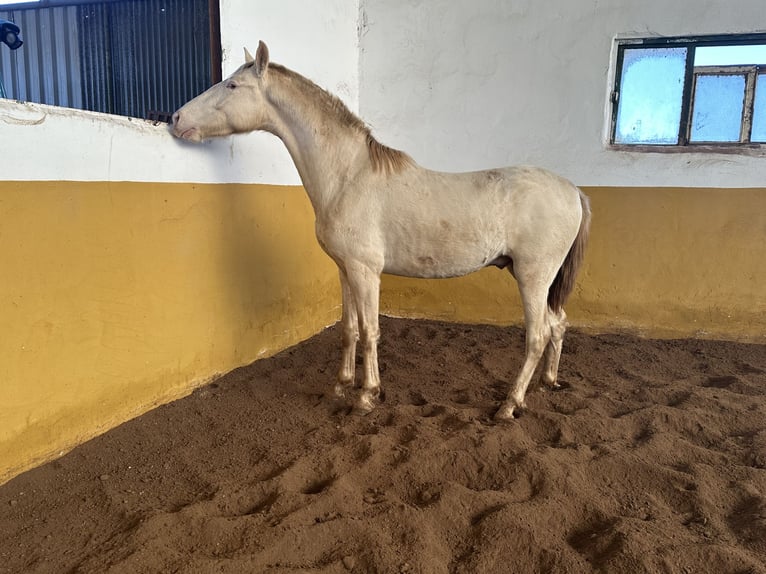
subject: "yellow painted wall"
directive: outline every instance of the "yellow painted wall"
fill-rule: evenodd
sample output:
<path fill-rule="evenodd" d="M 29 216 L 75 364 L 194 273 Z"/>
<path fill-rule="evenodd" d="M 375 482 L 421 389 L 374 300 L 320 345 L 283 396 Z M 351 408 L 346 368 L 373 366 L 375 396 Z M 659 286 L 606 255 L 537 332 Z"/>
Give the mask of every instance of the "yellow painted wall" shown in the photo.
<path fill-rule="evenodd" d="M 766 342 L 766 189 L 608 188 L 583 188 L 591 199 L 593 214 L 591 239 L 581 275 L 567 308 L 571 324 L 594 331 L 627 330 L 650 336 L 674 337 L 691 336 Z M 426 281 L 386 276 L 383 283 L 382 311 L 390 315 L 500 324 L 521 323 L 522 312 L 516 284 L 507 272 L 492 268 L 464 278 Z"/>
<path fill-rule="evenodd" d="M 0 182 L 0 482 L 156 405 L 181 396 L 220 373 L 278 351 L 308 337 L 339 319 L 339 288 L 335 266 L 316 245 L 311 207 L 300 186 L 47 182 Z M 694 336 L 766 341 L 766 189 L 588 188 L 594 215 L 591 240 L 582 274 L 568 307 L 572 325 L 596 331 L 628 330 L 654 336 Z M 491 268 L 465 278 L 428 281 L 384 276 L 381 312 L 401 316 L 501 324 L 520 323 L 521 311 L 516 285 L 508 273 Z"/>
<path fill-rule="evenodd" d="M 254 185 L 46 182 L 0 182 L 0 445 L 0 482 L 156 405 L 181 396 L 212 377 L 297 343 L 336 321 L 339 316 L 339 288 L 335 265 L 320 250 L 314 237 L 313 212 L 302 188 Z"/>

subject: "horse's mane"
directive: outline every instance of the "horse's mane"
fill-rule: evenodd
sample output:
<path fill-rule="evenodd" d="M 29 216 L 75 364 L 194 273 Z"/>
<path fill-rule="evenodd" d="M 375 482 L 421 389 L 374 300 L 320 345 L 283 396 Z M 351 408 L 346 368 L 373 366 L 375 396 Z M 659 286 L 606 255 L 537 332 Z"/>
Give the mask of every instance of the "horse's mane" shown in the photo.
<path fill-rule="evenodd" d="M 357 131 L 365 137 L 369 157 L 374 171 L 389 174 L 398 173 L 414 163 L 411 157 L 402 151 L 391 148 L 377 141 L 371 132 L 370 128 L 356 115 L 336 96 L 323 89 L 307 78 L 279 64 L 269 63 L 269 70 L 274 71 L 286 78 L 301 85 L 312 95 L 316 104 L 324 110 L 337 118 L 341 124 Z"/>

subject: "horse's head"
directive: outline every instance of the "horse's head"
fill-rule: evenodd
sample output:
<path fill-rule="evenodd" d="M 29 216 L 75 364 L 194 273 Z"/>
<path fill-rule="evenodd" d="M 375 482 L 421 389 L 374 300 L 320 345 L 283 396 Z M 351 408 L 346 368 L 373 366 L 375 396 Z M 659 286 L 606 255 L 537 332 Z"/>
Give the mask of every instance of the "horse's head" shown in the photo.
<path fill-rule="evenodd" d="M 268 73 L 269 55 L 267 46 L 261 41 L 254 58 L 245 48 L 246 62 L 228 78 L 212 87 L 187 103 L 172 115 L 172 132 L 176 137 L 196 142 L 206 139 L 225 136 L 235 133 L 244 133 L 263 128 L 266 121 L 264 91 L 264 82 Z"/>

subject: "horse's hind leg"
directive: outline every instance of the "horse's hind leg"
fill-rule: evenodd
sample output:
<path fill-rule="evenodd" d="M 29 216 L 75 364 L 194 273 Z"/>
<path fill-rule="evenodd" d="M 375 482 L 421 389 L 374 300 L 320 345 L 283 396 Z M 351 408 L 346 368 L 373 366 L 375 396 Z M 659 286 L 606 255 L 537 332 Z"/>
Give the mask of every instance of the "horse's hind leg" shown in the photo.
<path fill-rule="evenodd" d="M 342 294 L 342 356 L 340 369 L 338 375 L 338 381 L 335 387 L 335 396 L 344 398 L 346 388 L 353 386 L 355 375 L 356 345 L 359 337 L 358 330 L 358 321 L 356 303 L 347 278 L 344 271 L 339 269 Z"/>
<path fill-rule="evenodd" d="M 513 418 L 514 409 L 526 407 L 525 396 L 530 381 L 551 337 L 551 331 L 548 321 L 547 288 L 539 280 L 528 285 L 523 283 L 523 279 L 519 277 L 519 286 L 524 309 L 526 333 L 526 355 L 523 365 L 507 398 L 495 415 L 497 420 L 509 420 Z"/>
<path fill-rule="evenodd" d="M 548 322 L 550 326 L 551 337 L 545 350 L 543 371 L 541 377 L 543 383 L 552 388 L 557 388 L 560 386 L 557 381 L 558 370 L 563 344 L 563 340 L 567 325 L 566 314 L 562 308 L 558 311 L 554 311 L 548 308 Z"/>

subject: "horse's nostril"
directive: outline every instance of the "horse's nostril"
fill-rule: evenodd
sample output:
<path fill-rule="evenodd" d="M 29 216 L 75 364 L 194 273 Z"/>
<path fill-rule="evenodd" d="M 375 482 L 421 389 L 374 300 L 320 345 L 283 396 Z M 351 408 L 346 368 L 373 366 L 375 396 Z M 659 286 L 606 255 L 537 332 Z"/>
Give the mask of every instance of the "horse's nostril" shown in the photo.
<path fill-rule="evenodd" d="M 177 124 L 180 118 L 180 113 L 177 111 L 172 115 L 171 122 L 173 125 Z"/>

